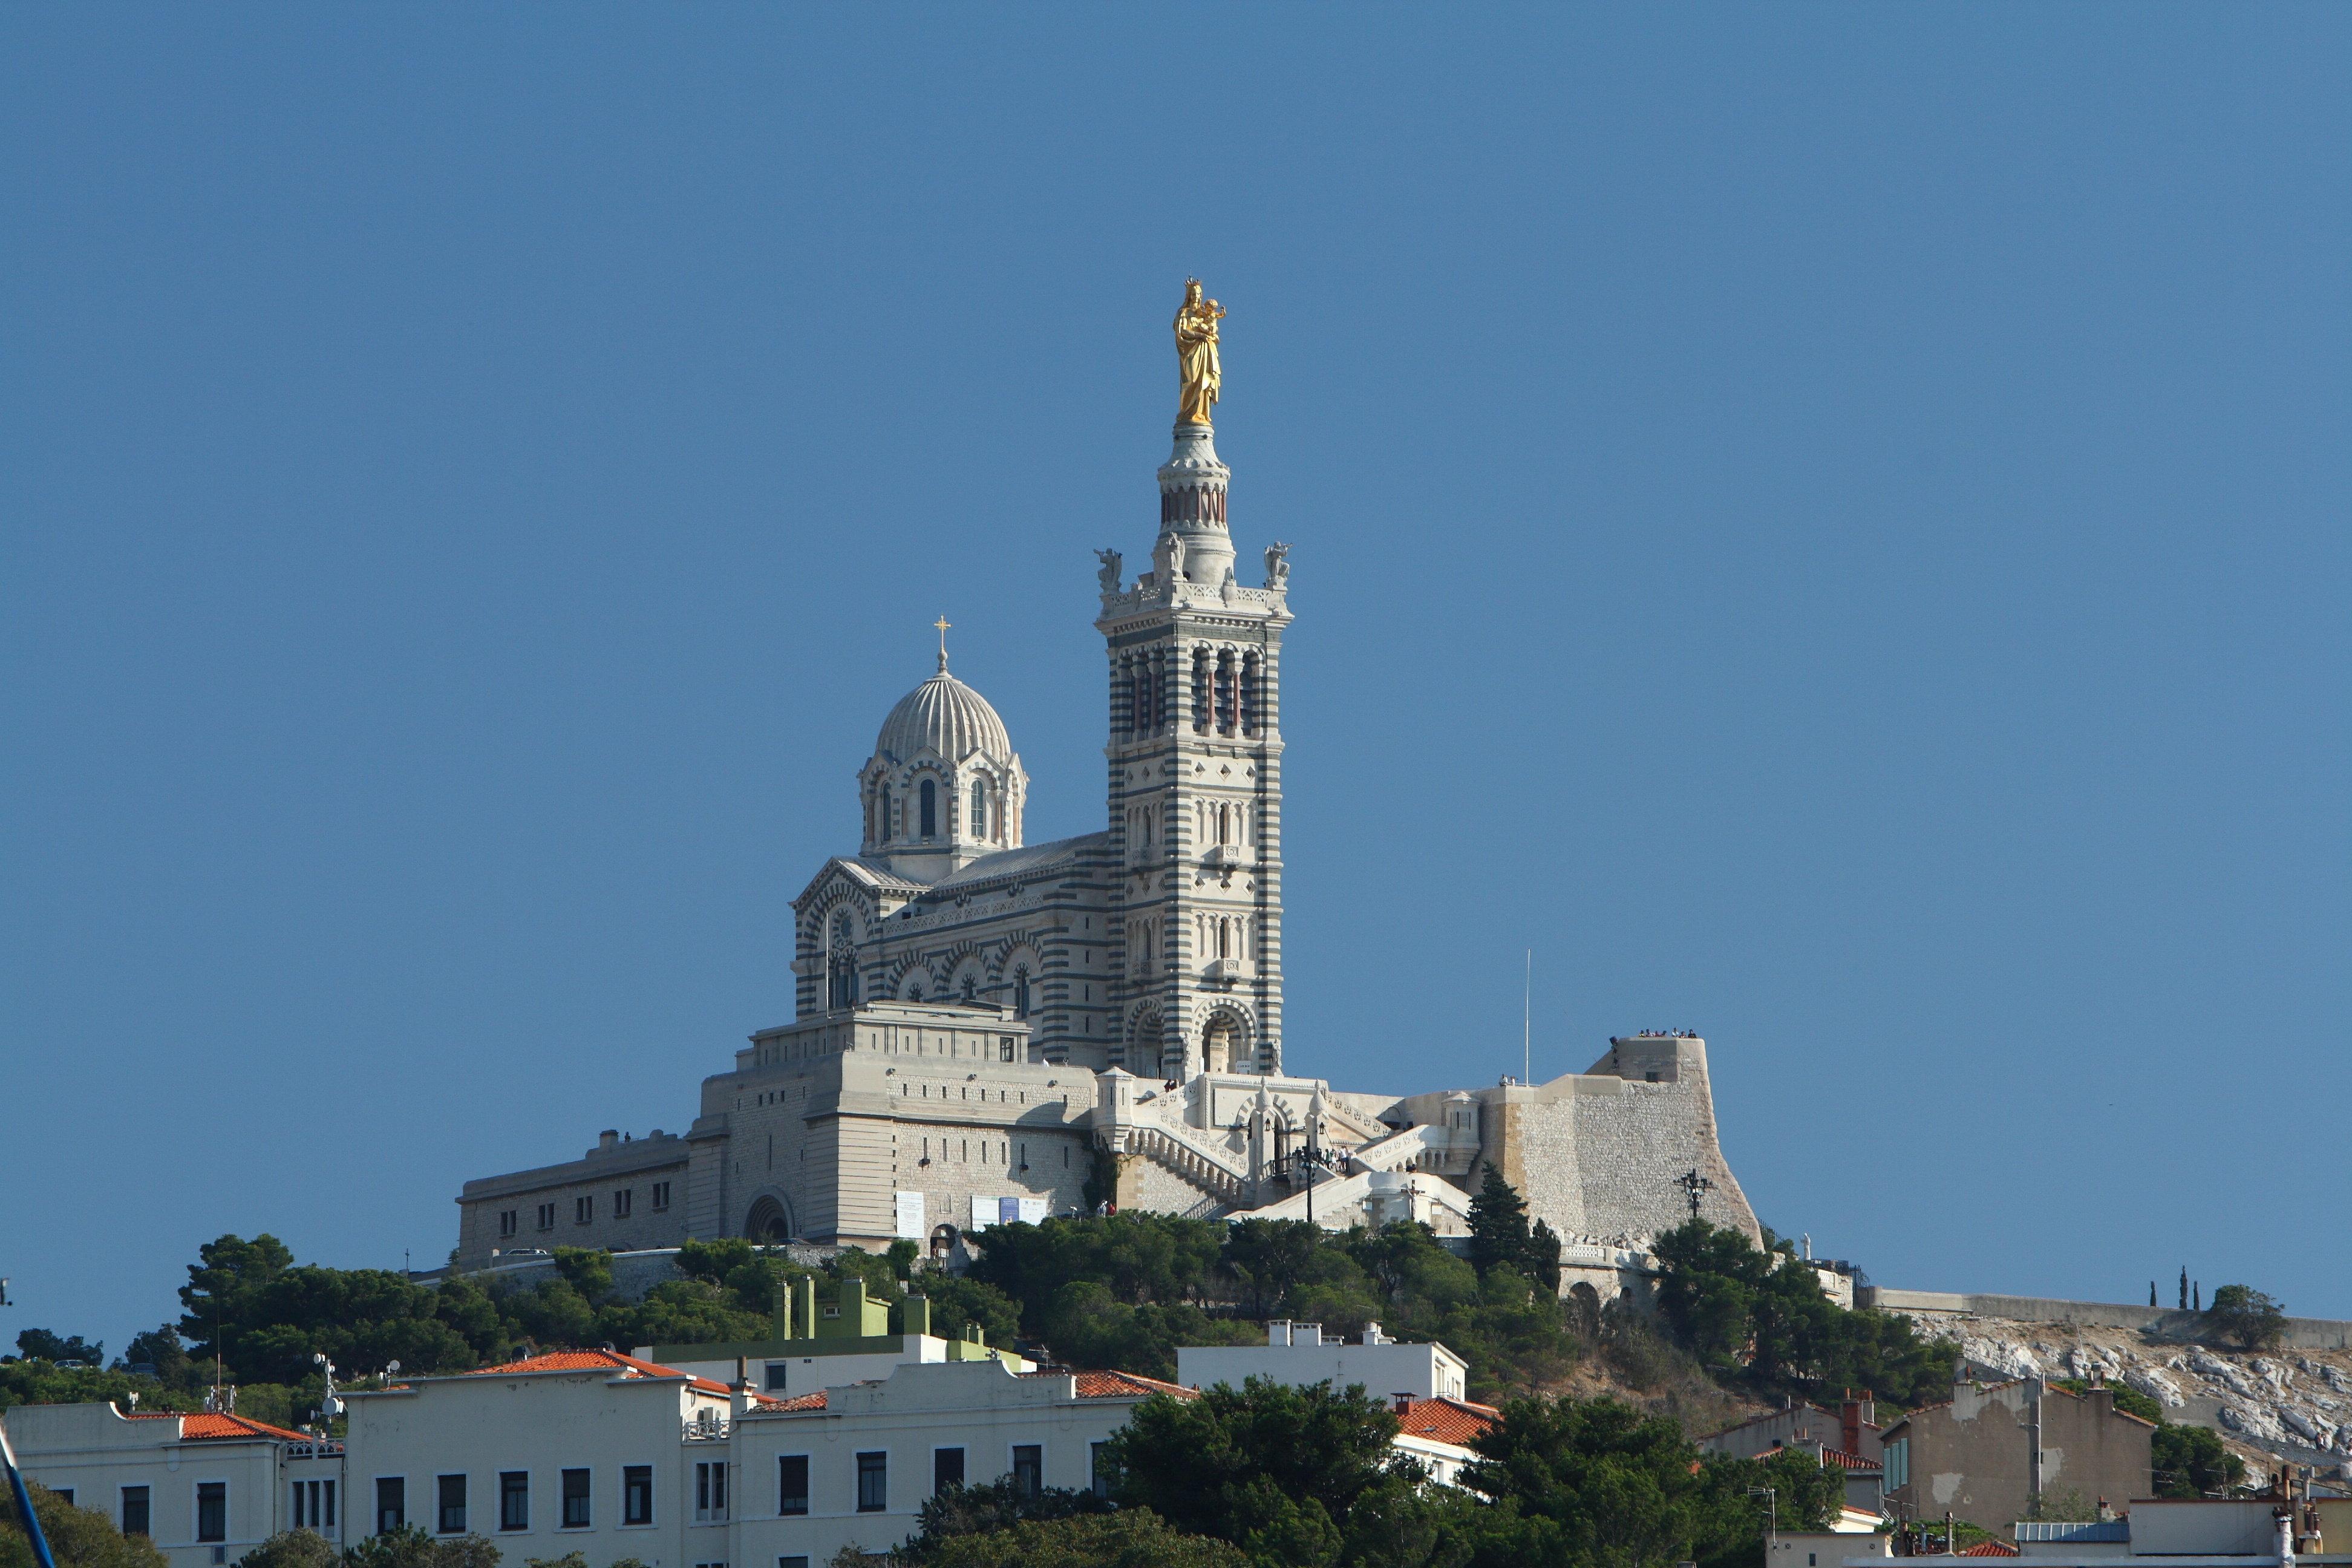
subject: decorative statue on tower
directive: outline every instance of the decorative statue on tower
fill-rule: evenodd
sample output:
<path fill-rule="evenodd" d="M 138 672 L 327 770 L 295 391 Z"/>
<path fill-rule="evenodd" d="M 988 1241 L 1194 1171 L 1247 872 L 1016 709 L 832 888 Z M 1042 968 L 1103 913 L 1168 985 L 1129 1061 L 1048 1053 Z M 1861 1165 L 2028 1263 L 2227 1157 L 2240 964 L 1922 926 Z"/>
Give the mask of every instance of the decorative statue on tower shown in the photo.
<path fill-rule="evenodd" d="M 1226 314 L 1215 300 L 1204 299 L 1202 286 L 1198 279 L 1188 279 L 1184 301 L 1173 321 L 1180 363 L 1180 422 L 1210 426 L 1213 407 L 1219 398 L 1222 378 L 1217 322 Z"/>

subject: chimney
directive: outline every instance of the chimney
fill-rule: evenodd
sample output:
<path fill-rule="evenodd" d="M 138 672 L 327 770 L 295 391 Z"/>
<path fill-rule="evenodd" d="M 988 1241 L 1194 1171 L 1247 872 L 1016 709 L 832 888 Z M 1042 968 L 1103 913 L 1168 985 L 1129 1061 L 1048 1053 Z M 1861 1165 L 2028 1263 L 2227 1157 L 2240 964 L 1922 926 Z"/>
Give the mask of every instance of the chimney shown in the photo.
<path fill-rule="evenodd" d="M 598 1152 L 611 1151 L 619 1145 L 620 1136 L 617 1130 L 604 1130 L 599 1133 Z"/>
<path fill-rule="evenodd" d="M 1861 1428 L 1867 1419 L 1864 1401 L 1855 1399 L 1849 1388 L 1841 1407 L 1842 1447 L 1846 1454 L 1862 1457 Z"/>
<path fill-rule="evenodd" d="M 1410 1392 L 1395 1392 L 1391 1396 L 1394 1414 L 1400 1417 L 1408 1415 L 1414 1397 Z"/>
<path fill-rule="evenodd" d="M 730 1388 L 730 1415 L 740 1418 L 751 1405 L 751 1385 L 748 1356 L 738 1356 L 736 1365 L 736 1377 Z"/>

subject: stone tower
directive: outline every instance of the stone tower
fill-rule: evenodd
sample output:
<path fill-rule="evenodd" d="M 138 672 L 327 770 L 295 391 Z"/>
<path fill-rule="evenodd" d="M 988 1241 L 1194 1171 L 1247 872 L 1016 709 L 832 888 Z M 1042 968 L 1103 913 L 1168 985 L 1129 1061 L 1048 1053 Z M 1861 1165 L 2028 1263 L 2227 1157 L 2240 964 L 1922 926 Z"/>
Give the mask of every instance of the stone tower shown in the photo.
<path fill-rule="evenodd" d="M 1142 1078 L 1184 1078 L 1202 1071 L 1278 1073 L 1282 1036 L 1282 897 L 1279 670 L 1287 570 L 1280 545 L 1268 552 L 1265 586 L 1241 586 L 1227 526 L 1228 468 L 1217 458 L 1209 424 L 1178 424 L 1171 460 L 1158 470 L 1161 521 L 1150 571 L 1125 587 L 1114 555 L 1105 552 L 1100 629 L 1109 656 L 1108 828 L 1115 880 L 1111 899 L 1113 993 L 1118 1005 L 1112 1058 Z"/>

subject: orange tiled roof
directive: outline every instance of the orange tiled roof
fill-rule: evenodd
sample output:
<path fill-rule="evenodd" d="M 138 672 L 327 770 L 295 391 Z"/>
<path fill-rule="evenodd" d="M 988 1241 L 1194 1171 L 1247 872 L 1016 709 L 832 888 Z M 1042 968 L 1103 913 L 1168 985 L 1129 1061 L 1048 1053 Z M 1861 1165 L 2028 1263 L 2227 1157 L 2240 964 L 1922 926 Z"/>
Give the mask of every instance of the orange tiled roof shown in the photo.
<path fill-rule="evenodd" d="M 226 1413 L 198 1413 L 183 1415 L 167 1412 L 154 1412 L 133 1415 L 126 1418 L 135 1420 L 181 1420 L 184 1424 L 181 1431 L 182 1440 L 209 1440 L 267 1437 L 302 1442 L 313 1441 L 312 1436 Z"/>
<path fill-rule="evenodd" d="M 2016 1557 L 2021 1555 L 2020 1549 L 1997 1540 L 1989 1540 L 1960 1551 L 1958 1555 L 1972 1557 Z"/>
<path fill-rule="evenodd" d="M 552 1352 L 478 1370 L 469 1375 L 482 1376 L 586 1371 L 616 1371 L 624 1377 L 635 1377 L 686 1380 L 699 1391 L 721 1394 L 730 1393 L 726 1384 L 612 1351 L 601 1350 Z"/>
<path fill-rule="evenodd" d="M 827 1394 L 824 1389 L 813 1393 L 778 1401 L 767 1401 L 767 1407 L 788 1411 L 821 1410 L 827 1408 Z"/>
<path fill-rule="evenodd" d="M 1824 1466 L 1856 1471 L 1877 1471 L 1883 1468 L 1880 1463 L 1839 1450 L 1824 1447 L 1822 1451 L 1822 1461 Z"/>
<path fill-rule="evenodd" d="M 1459 1400 L 1439 1398 L 1411 1401 L 1398 1415 L 1401 1434 L 1465 1447 L 1500 1421 L 1500 1412 L 1494 1407 Z"/>
<path fill-rule="evenodd" d="M 1079 1371 L 1075 1373 L 1076 1397 L 1083 1399 L 1146 1397 L 1162 1394 L 1183 1399 L 1197 1398 L 1197 1391 L 1181 1385 L 1120 1371 Z M 1029 1375 L 1063 1375 L 1056 1373 L 1034 1373 Z"/>

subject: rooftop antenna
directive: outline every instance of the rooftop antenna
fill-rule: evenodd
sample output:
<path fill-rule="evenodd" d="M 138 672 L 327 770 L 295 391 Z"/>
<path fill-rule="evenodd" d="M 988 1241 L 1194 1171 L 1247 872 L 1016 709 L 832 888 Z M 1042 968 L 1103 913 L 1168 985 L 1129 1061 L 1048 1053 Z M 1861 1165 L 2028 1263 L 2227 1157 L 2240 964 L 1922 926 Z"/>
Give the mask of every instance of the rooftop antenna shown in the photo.
<path fill-rule="evenodd" d="M 1531 991 L 1532 951 L 1531 947 L 1527 950 L 1523 990 L 1523 1074 L 1521 1082 L 1524 1086 L 1531 1081 Z"/>

